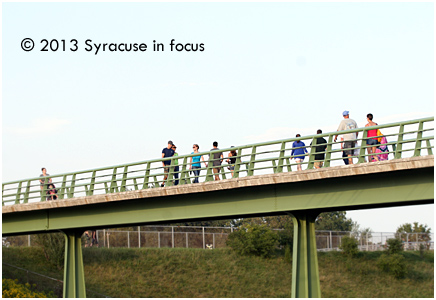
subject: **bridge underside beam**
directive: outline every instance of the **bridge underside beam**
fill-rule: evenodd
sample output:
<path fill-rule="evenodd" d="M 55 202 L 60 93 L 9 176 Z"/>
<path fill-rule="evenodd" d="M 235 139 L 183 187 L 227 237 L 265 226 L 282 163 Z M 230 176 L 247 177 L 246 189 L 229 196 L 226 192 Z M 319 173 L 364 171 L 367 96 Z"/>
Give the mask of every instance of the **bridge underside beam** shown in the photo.
<path fill-rule="evenodd" d="M 71 229 L 106 228 L 149 224 L 178 222 L 184 220 L 223 219 L 233 217 L 243 217 L 261 215 L 276 215 L 291 211 L 305 211 L 314 210 L 325 211 L 362 209 L 434 203 L 434 167 L 375 173 L 334 178 L 246 187 L 216 191 L 148 198 L 135 198 L 117 201 L 117 194 L 106 195 L 108 202 L 19 212 L 2 213 L 3 223 L 2 232 L 5 236 Z"/>

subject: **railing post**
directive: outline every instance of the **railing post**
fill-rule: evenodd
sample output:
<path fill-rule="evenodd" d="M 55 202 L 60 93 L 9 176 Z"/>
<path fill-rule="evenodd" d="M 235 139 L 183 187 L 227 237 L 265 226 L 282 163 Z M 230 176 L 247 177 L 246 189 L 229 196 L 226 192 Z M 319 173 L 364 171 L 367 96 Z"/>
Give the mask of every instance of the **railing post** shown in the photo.
<path fill-rule="evenodd" d="M 394 155 L 394 158 L 397 159 L 401 158 L 402 152 L 402 145 L 404 133 L 404 125 L 400 125 L 399 130 L 398 138 L 397 139 L 397 144 Z"/>
<path fill-rule="evenodd" d="M 160 248 L 160 232 L 158 232 L 158 248 Z"/>
<path fill-rule="evenodd" d="M 365 152 L 367 144 L 367 132 L 369 132 L 365 129 L 363 129 L 363 131 L 361 143 L 361 148 L 359 153 L 358 162 L 359 163 L 364 163 L 365 161 Z M 368 162 L 370 162 L 371 158 L 371 156 L 368 156 Z"/>
<path fill-rule="evenodd" d="M 202 231 L 203 243 L 203 249 L 205 249 L 205 236 L 204 227 L 202 227 Z"/>
<path fill-rule="evenodd" d="M 110 189 L 110 193 L 118 192 L 118 188 L 116 176 L 117 176 L 117 167 L 114 167 L 111 181 Z"/>
<path fill-rule="evenodd" d="M 29 196 L 30 192 L 31 181 L 29 179 L 27 182 L 26 190 L 24 196 L 23 203 L 28 203 Z"/>
<path fill-rule="evenodd" d="M 420 156 L 421 150 L 422 139 L 423 131 L 423 122 L 421 121 L 420 120 L 418 128 L 416 141 L 414 153 L 414 156 Z"/>
<path fill-rule="evenodd" d="M 123 172 L 123 176 L 120 188 L 120 192 L 122 192 L 126 191 L 126 184 L 127 178 L 128 166 L 125 166 Z"/>
<path fill-rule="evenodd" d="M 206 176 L 205 181 L 213 181 L 214 179 L 213 174 L 212 176 L 213 162 L 214 162 L 213 158 L 213 154 L 209 153 L 209 159 L 207 163 Z"/>
<path fill-rule="evenodd" d="M 94 195 L 95 183 L 96 171 L 93 171 L 91 177 L 91 181 L 89 190 L 88 195 L 90 196 Z"/>
<path fill-rule="evenodd" d="M 63 232 L 65 236 L 65 256 L 64 271 L 63 294 L 63 298 L 86 298 L 85 280 L 84 273 L 83 260 L 81 242 L 81 236 L 84 231 L 78 230 L 64 230 Z"/>
<path fill-rule="evenodd" d="M 49 179 L 46 177 L 44 177 L 44 182 L 43 187 L 41 191 L 41 200 L 40 200 L 41 202 L 46 201 L 47 183 L 48 185 Z"/>
<path fill-rule="evenodd" d="M 188 248 L 188 232 L 186 232 L 186 248 Z"/>
<path fill-rule="evenodd" d="M 427 148 L 427 154 L 429 155 L 433 155 L 432 148 L 430 140 L 426 140 Z"/>
<path fill-rule="evenodd" d="M 138 248 L 140 248 L 141 242 L 140 230 L 140 226 L 138 226 Z"/>
<path fill-rule="evenodd" d="M 333 135 L 334 134 L 331 134 L 328 139 L 328 143 L 327 145 L 326 152 L 324 160 L 324 167 L 330 167 L 331 155 L 332 151 Z"/>
<path fill-rule="evenodd" d="M 128 248 L 130 248 L 130 231 L 127 231 L 127 236 L 128 234 L 127 238 L 128 244 Z"/>
<path fill-rule="evenodd" d="M 76 174 L 73 174 L 71 182 L 71 186 L 70 186 L 68 194 L 68 198 L 72 198 L 74 197 L 74 193 L 75 185 Z"/>
<path fill-rule="evenodd" d="M 253 146 L 252 148 L 252 152 L 250 156 L 249 166 L 247 172 L 247 176 L 252 176 L 254 173 L 255 162 L 256 152 L 256 146 Z M 241 152 L 242 154 L 242 150 L 241 148 Z"/>
<path fill-rule="evenodd" d="M 165 186 L 173 186 L 174 184 L 173 177 L 174 179 L 174 156 L 170 161 L 170 165 L 168 166 L 169 170 L 166 182 L 165 181 Z"/>
<path fill-rule="evenodd" d="M 21 193 L 22 182 L 19 182 L 19 184 L 17 190 L 15 202 L 15 204 L 19 204 L 20 203 L 20 199 Z"/>
<path fill-rule="evenodd" d="M 185 157 L 183 161 L 183 164 L 180 176 L 180 179 L 179 184 L 191 184 L 190 179 L 188 175 L 187 167 L 187 163 L 188 157 Z"/>
<path fill-rule="evenodd" d="M 149 188 L 148 186 L 149 182 L 150 172 L 151 164 L 152 163 L 148 162 L 146 168 L 145 177 L 144 175 L 143 189 L 145 189 Z"/>
<path fill-rule="evenodd" d="M 317 254 L 315 230 L 315 221 L 318 213 L 309 211 L 299 211 L 290 213 L 293 218 L 294 228 L 294 238 L 292 272 L 292 297 L 297 298 L 321 297 L 320 283 L 319 276 Z"/>
<path fill-rule="evenodd" d="M 282 142 L 281 145 L 281 149 L 279 155 L 277 169 L 276 173 L 282 173 L 283 171 L 284 158 L 286 142 Z"/>
<path fill-rule="evenodd" d="M 313 169 L 314 167 L 315 156 L 316 152 L 317 138 L 313 138 L 312 140 L 311 147 L 310 151 L 308 164 L 307 169 Z"/>

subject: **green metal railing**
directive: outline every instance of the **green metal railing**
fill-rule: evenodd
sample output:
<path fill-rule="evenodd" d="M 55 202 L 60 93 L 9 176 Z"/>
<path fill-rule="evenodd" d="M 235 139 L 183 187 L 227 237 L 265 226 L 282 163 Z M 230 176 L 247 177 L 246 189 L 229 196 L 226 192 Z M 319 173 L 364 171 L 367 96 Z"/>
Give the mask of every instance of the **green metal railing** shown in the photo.
<path fill-rule="evenodd" d="M 389 159 L 396 159 L 414 156 L 426 155 L 433 155 L 434 127 L 434 117 L 420 119 L 337 132 L 333 132 L 275 141 L 241 146 L 162 159 L 158 159 L 82 171 L 8 182 L 2 184 L 2 205 L 9 205 L 48 200 L 48 185 L 53 184 L 57 191 L 57 198 L 62 199 L 160 187 L 161 185 L 170 186 L 174 185 L 178 179 L 178 185 L 191 184 L 196 177 L 203 181 L 213 181 L 215 175 L 213 169 L 218 167 L 220 179 L 236 178 L 264 174 L 269 174 L 295 171 L 297 165 L 306 166 L 307 169 L 313 169 L 316 162 L 323 162 L 323 168 L 342 164 L 342 153 L 346 150 L 354 150 L 351 157 L 355 163 L 366 163 L 372 155 L 368 153 L 368 148 L 374 147 L 366 144 L 368 130 L 379 129 L 388 142 L 377 146 L 386 145 L 388 150 Z M 335 135 L 342 135 L 347 133 L 358 133 L 357 141 L 359 145 L 352 148 L 341 149 L 341 140 L 334 141 Z M 206 163 L 201 162 L 200 175 L 195 177 L 191 169 L 190 158 L 203 154 Z M 224 158 L 221 165 L 217 167 L 213 167 L 213 154 L 223 152 Z M 231 166 L 227 160 L 228 153 L 233 150 L 237 152 L 235 165 Z M 307 153 L 300 155 L 291 155 L 292 151 L 300 148 L 307 148 Z M 292 147 L 293 142 L 300 140 L 305 143 L 305 147 Z M 302 156 L 308 157 L 302 163 L 298 163 L 292 159 Z M 319 137 L 324 137 L 328 143 L 315 144 Z M 168 172 L 164 172 L 163 161 L 169 161 Z M 324 154 L 324 160 L 315 160 L 315 154 Z M 316 147 L 325 146 L 325 151 L 316 152 Z M 177 159 L 179 164 L 174 164 Z"/>

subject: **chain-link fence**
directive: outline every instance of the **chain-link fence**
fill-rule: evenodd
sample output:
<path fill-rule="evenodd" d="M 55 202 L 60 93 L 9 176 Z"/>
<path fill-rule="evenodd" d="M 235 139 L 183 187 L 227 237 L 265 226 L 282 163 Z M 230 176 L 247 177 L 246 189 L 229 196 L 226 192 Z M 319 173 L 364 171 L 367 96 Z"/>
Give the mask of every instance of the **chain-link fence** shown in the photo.
<path fill-rule="evenodd" d="M 227 236 L 237 228 L 229 227 L 211 227 L 189 226 L 139 226 L 137 227 L 131 227 L 124 230 L 105 229 L 96 231 L 96 241 L 92 241 L 92 232 L 89 231 L 84 234 L 89 236 L 85 243 L 85 247 L 96 246 L 110 248 L 118 247 L 133 248 L 201 248 L 205 249 L 220 248 L 226 247 Z M 385 249 L 387 240 L 393 238 L 397 238 L 403 241 L 403 250 L 419 250 L 422 244 L 428 250 L 434 250 L 434 233 L 404 233 L 382 232 L 352 232 L 330 231 L 316 231 L 316 237 L 317 249 L 320 251 L 338 251 L 344 236 L 348 236 L 356 238 L 361 251 L 376 251 Z M 30 246 L 35 245 L 34 236 L 30 235 L 24 236 L 15 236 L 3 238 L 3 246 Z"/>

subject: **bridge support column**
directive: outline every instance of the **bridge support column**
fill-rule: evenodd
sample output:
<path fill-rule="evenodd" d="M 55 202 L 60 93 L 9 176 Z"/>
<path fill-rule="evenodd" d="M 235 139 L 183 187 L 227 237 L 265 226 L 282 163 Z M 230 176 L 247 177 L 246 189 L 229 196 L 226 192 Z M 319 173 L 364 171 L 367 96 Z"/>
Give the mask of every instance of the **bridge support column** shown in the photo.
<path fill-rule="evenodd" d="M 318 267 L 317 252 L 315 234 L 315 222 L 316 218 L 319 213 L 301 211 L 303 212 L 293 212 L 289 214 L 293 217 L 294 229 L 294 243 L 293 250 L 292 273 L 292 297 L 297 298 L 302 298 L 321 297 L 319 274 Z"/>
<path fill-rule="evenodd" d="M 63 232 L 65 236 L 65 255 L 64 272 L 63 295 L 64 298 L 86 298 L 85 282 L 84 273 L 82 250 L 81 245 L 81 236 L 84 231 L 70 230 L 64 230 Z"/>

